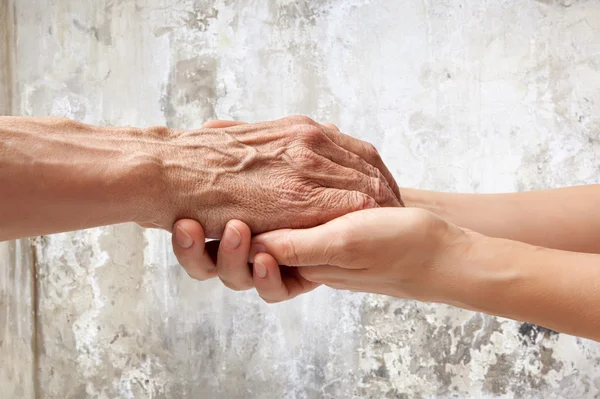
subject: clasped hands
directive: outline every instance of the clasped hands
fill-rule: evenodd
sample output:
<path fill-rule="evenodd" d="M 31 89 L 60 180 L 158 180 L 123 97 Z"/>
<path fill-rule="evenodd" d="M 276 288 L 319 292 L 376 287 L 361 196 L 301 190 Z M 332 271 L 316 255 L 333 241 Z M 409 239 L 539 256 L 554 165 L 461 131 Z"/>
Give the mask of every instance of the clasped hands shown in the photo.
<path fill-rule="evenodd" d="M 215 153 L 214 169 L 209 171 L 209 188 L 204 195 L 211 196 L 213 206 L 197 210 L 197 216 L 191 219 L 192 211 L 177 220 L 172 227 L 173 248 L 178 260 L 192 279 L 203 280 L 219 277 L 226 286 L 234 290 L 255 289 L 268 304 L 283 301 L 310 291 L 322 284 L 338 289 L 376 293 L 428 301 L 443 301 L 447 290 L 444 277 L 452 274 L 452 266 L 472 245 L 472 233 L 449 223 L 425 210 L 404 207 L 397 184 L 372 145 L 343 134 L 334 125 L 317 123 L 306 117 L 291 117 L 278 121 L 258 124 L 224 121 L 212 121 L 205 124 L 203 132 L 223 141 L 228 145 L 228 153 Z M 182 165 L 195 160 L 180 153 Z M 218 241 L 205 242 L 206 238 L 222 238 Z"/>

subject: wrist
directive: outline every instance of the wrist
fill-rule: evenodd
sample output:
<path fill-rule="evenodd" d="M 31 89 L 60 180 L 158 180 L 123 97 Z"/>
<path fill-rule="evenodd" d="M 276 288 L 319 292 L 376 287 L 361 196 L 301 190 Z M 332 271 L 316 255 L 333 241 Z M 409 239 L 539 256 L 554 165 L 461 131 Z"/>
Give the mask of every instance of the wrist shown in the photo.
<path fill-rule="evenodd" d="M 161 212 L 165 190 L 164 173 L 165 148 L 172 131 L 164 127 L 155 127 L 142 129 L 133 127 L 105 127 L 88 125 L 72 121 L 64 120 L 73 140 L 80 140 L 79 145 L 85 150 L 76 156 L 82 161 L 74 161 L 80 165 L 76 171 L 81 177 L 82 191 L 87 191 L 88 200 L 104 208 L 98 215 L 104 219 L 101 224 L 112 224 L 132 222 L 152 227 L 157 219 L 157 215 Z M 93 162 L 94 167 L 88 166 Z M 96 205 L 89 208 L 94 209 Z"/>
<path fill-rule="evenodd" d="M 124 142 L 128 143 L 127 148 L 119 162 L 124 173 L 123 177 L 119 182 L 118 190 L 122 193 L 126 213 L 129 217 L 128 222 L 134 222 L 145 227 L 163 228 L 169 230 L 171 225 L 165 225 L 165 216 L 170 213 L 172 209 L 171 199 L 172 185 L 168 171 L 170 162 L 176 154 L 172 140 L 178 133 L 166 127 L 150 127 L 145 129 L 131 128 L 118 128 Z"/>
<path fill-rule="evenodd" d="M 471 231 L 471 246 L 461 261 L 456 263 L 456 283 L 445 300 L 447 304 L 495 315 L 508 317 L 507 310 L 513 308 L 510 304 L 515 294 L 528 282 L 527 269 L 520 266 L 528 254 L 540 249 L 520 242 L 488 237 Z"/>
<path fill-rule="evenodd" d="M 469 286 L 466 282 L 466 278 L 472 278 L 473 260 L 472 254 L 486 237 L 472 231 L 450 224 L 449 223 L 438 248 L 433 254 L 427 280 L 420 286 L 421 296 L 414 298 L 422 301 L 444 303 L 470 309 L 466 304 L 465 291 L 469 291 Z"/>

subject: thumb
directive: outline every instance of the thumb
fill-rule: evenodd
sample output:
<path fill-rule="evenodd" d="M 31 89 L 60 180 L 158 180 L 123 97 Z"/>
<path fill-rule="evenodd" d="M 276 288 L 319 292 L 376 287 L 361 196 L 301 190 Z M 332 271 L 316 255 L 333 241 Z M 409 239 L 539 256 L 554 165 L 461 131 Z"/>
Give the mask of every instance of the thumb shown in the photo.
<path fill-rule="evenodd" d="M 344 241 L 337 228 L 335 223 L 328 223 L 320 226 L 308 229 L 285 229 L 273 231 L 259 235 L 254 238 L 250 254 L 251 260 L 255 254 L 266 252 L 273 256 L 277 261 L 279 265 L 294 266 L 310 266 L 314 265 L 335 264 L 340 261 L 340 256 L 346 252 L 344 246 Z"/>

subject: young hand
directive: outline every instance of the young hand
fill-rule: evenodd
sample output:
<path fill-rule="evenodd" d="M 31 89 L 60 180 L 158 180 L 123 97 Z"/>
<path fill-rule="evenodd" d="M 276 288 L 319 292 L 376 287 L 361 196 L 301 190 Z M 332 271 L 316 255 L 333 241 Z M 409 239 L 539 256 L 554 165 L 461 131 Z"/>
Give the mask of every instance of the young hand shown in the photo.
<path fill-rule="evenodd" d="M 320 226 L 308 229 L 285 229 L 261 234 L 253 239 L 251 256 L 265 266 L 267 277 L 257 278 L 257 265 L 255 264 L 254 283 L 261 296 L 281 300 L 289 299 L 282 290 L 275 290 L 280 284 L 277 273 L 278 265 L 296 266 L 298 274 L 306 280 L 339 289 L 375 293 L 416 299 L 424 301 L 448 301 L 450 292 L 455 290 L 460 284 L 460 260 L 468 254 L 473 234 L 449 223 L 429 212 L 418 208 L 381 208 L 350 213 Z"/>

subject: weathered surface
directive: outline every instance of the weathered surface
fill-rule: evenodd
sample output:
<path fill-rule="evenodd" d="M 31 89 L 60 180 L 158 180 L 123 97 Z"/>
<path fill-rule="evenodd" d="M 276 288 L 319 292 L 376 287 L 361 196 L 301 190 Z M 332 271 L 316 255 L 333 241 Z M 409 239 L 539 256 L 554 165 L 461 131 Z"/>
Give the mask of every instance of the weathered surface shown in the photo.
<path fill-rule="evenodd" d="M 5 243 L 0 243 L 0 357 L 1 361 L 0 374 L 0 398 L 30 398 L 35 396 L 37 359 L 36 354 L 36 326 L 34 314 L 36 303 L 34 268 L 30 267 L 33 263 L 31 257 L 31 248 L 29 240 L 20 240 L 15 242 Z"/>
<path fill-rule="evenodd" d="M 0 115 L 8 115 L 12 113 L 13 89 L 13 81 L 12 76 L 14 64 L 13 65 L 14 57 L 13 56 L 15 48 L 14 44 L 14 28 L 16 20 L 14 14 L 14 8 L 11 0 L 3 0 L 0 6 Z"/>
<path fill-rule="evenodd" d="M 28 239 L 0 244 L 0 398 L 27 398 L 35 396 L 36 340 L 36 329 L 34 313 L 36 296 L 33 262 L 31 258 L 32 248 Z M 14 11 L 12 2 L 5 0 L 0 3 L 0 115 L 8 115 L 12 114 L 13 90 L 13 82 L 12 78 L 14 45 Z M 0 188 L 0 202 L 2 197 L 2 188 Z"/>
<path fill-rule="evenodd" d="M 0 72 L 2 112 L 24 115 L 61 115 L 96 124 L 166 125 L 193 129 L 212 116 L 253 121 L 300 113 L 338 124 L 343 130 L 375 143 L 402 185 L 451 191 L 498 192 L 600 182 L 600 1 L 469 1 L 323 0 L 316 1 L 100 0 L 22 0 L 4 1 L 0 12 Z M 28 240 L 0 246 L 0 359 L 0 396 L 60 398 L 100 397 L 205 398 L 351 398 L 487 397 L 592 398 L 600 395 L 600 344 L 523 324 L 442 306 L 320 289 L 288 303 L 272 306 L 262 304 L 254 293 L 231 293 L 216 282 L 194 283 L 177 267 L 167 234 L 124 225 L 36 239 L 33 253 Z M 32 282 L 35 264 L 40 275 Z"/>

